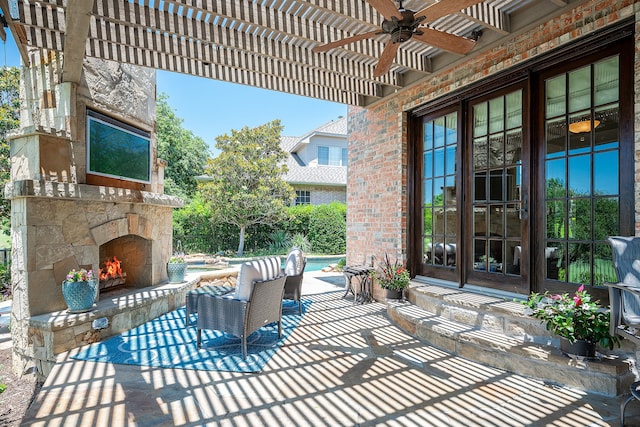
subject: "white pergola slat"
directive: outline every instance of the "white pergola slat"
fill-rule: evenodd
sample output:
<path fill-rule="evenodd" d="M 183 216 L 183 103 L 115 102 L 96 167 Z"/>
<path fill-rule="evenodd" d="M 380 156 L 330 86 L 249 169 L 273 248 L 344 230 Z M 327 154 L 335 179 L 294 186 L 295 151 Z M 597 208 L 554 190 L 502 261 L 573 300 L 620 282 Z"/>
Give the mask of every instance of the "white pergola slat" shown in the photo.
<path fill-rule="evenodd" d="M 384 17 L 365 0 L 24 0 L 0 0 L 0 7 L 19 46 L 23 60 L 28 62 L 27 47 L 64 52 L 63 78 L 68 81 L 79 81 L 83 57 L 95 57 L 285 92 L 353 105 L 366 106 L 409 85 L 428 79 L 431 74 L 461 59 L 460 55 L 450 54 L 415 40 L 402 43 L 389 72 L 378 78 L 373 78 L 373 70 L 390 36 L 385 34 L 362 40 L 322 53 L 313 53 L 311 48 L 331 41 L 378 30 Z M 570 3 L 585 1 L 529 0 L 487 0 L 476 5 L 428 23 L 431 28 L 468 37 L 480 29 L 483 35 L 469 57 L 483 48 L 483 42 L 495 43 L 519 30 L 510 26 L 516 21 L 521 28 L 568 9 Z M 431 0 L 405 0 L 402 5 L 409 10 L 421 10 L 435 2 Z"/>

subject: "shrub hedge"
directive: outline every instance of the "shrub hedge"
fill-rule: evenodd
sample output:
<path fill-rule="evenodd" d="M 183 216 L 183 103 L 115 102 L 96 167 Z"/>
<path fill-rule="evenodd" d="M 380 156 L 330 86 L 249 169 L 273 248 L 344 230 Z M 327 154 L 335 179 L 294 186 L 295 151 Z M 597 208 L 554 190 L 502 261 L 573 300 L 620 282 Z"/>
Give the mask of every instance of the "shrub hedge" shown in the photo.
<path fill-rule="evenodd" d="M 333 202 L 325 205 L 297 205 L 288 208 L 288 218 L 282 222 L 270 224 L 261 224 L 246 230 L 245 239 L 245 252 L 255 255 L 266 254 L 282 245 L 283 233 L 291 244 L 295 242 L 304 242 L 308 252 L 319 254 L 341 254 L 346 252 L 346 204 L 338 202 Z M 217 253 L 234 254 L 238 248 L 239 230 L 234 226 L 222 223 L 214 223 L 211 210 L 202 200 L 196 197 L 185 207 L 173 211 L 174 246 L 179 240 L 187 253 L 195 253 L 199 252 L 213 254 Z"/>

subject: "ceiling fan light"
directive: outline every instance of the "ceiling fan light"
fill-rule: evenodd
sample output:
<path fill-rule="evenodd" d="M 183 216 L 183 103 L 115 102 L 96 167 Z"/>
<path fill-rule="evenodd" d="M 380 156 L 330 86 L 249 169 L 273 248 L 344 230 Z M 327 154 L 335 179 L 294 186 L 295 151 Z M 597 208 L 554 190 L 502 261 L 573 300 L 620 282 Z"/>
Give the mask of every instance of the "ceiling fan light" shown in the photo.
<path fill-rule="evenodd" d="M 409 27 L 399 27 L 397 30 L 391 33 L 391 40 L 395 43 L 400 43 L 404 42 L 408 40 L 412 37 L 413 33 L 413 30 Z"/>
<path fill-rule="evenodd" d="M 591 120 L 584 120 L 578 122 L 570 123 L 568 128 L 570 132 L 575 134 L 579 133 L 583 133 L 591 131 Z M 597 128 L 600 124 L 600 120 L 593 120 L 593 129 Z"/>

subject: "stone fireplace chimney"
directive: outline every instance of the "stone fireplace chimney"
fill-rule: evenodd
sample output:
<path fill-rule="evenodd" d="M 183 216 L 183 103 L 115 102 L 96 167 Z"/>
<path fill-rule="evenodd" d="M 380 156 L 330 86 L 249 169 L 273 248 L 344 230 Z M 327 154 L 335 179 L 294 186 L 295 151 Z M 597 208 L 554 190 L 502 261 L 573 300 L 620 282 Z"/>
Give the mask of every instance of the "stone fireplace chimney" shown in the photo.
<path fill-rule="evenodd" d="M 157 158 L 155 126 L 155 71 L 130 65 L 94 59 L 85 59 L 81 83 L 64 82 L 62 78 L 62 55 L 52 53 L 41 57 L 33 52 L 32 67 L 21 67 L 21 130 L 10 137 L 11 153 L 11 180 L 5 189 L 6 196 L 11 199 L 12 268 L 13 296 L 11 327 L 14 349 L 14 370 L 23 371 L 32 363 L 37 341 L 47 337 L 29 336 L 28 320 L 32 316 L 66 309 L 60 285 L 69 269 L 82 267 L 98 271 L 105 256 L 117 256 L 130 270 L 127 286 L 140 287 L 154 286 L 167 280 L 165 266 L 172 253 L 172 209 L 183 205 L 180 199 L 163 194 L 164 162 Z M 88 109 L 146 133 L 151 140 L 150 179 L 145 182 L 104 176 L 87 172 L 87 113 Z"/>

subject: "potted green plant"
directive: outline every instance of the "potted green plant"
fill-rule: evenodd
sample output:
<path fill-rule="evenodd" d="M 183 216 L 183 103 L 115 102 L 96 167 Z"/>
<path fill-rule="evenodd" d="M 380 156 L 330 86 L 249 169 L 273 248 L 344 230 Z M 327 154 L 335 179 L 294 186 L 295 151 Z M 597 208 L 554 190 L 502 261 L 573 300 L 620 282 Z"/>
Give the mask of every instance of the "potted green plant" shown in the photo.
<path fill-rule="evenodd" d="M 410 279 L 410 272 L 402 263 L 397 260 L 391 262 L 388 254 L 386 252 L 383 262 L 379 263 L 377 270 L 373 274 L 381 288 L 387 290 L 387 298 L 394 299 L 402 298 L 403 290 L 408 286 Z"/>
<path fill-rule="evenodd" d="M 92 310 L 93 306 L 98 294 L 99 286 L 98 278 L 94 275 L 93 271 L 82 268 L 79 270 L 72 269 L 67 275 L 65 279 L 62 283 L 62 293 L 65 301 L 68 307 L 69 312 L 74 313 L 79 313 Z"/>
<path fill-rule="evenodd" d="M 526 312 L 546 324 L 546 329 L 552 332 L 560 337 L 560 349 L 566 353 L 590 357 L 595 356 L 595 348 L 598 344 L 604 348 L 613 349 L 614 345 L 621 345 L 618 337 L 610 335 L 609 329 L 610 319 L 609 310 L 601 306 L 598 301 L 592 301 L 591 297 L 582 284 L 572 296 L 568 293 L 560 294 L 551 294 L 547 291 L 543 294 L 533 293 L 529 296 L 528 300 L 523 302 L 527 308 Z"/>
<path fill-rule="evenodd" d="M 179 283 L 184 281 L 187 265 L 183 254 L 177 254 L 170 258 L 167 264 L 167 269 L 168 279 L 170 283 Z"/>

